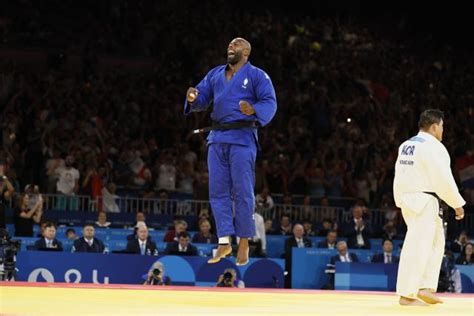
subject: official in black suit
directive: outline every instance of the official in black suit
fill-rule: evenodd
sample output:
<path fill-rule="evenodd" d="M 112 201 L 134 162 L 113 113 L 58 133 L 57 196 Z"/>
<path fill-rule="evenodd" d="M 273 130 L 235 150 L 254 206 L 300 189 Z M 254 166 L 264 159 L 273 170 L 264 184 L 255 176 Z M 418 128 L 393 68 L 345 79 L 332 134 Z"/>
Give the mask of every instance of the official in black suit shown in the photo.
<path fill-rule="evenodd" d="M 394 263 L 398 263 L 399 261 L 399 257 L 394 255 L 393 254 L 393 242 L 389 239 L 385 239 L 383 242 L 383 253 L 377 254 L 374 255 L 372 259 L 372 263 L 383 263 L 387 264 Z"/>
<path fill-rule="evenodd" d="M 347 243 L 349 248 L 370 249 L 371 246 L 369 238 L 373 237 L 372 236 L 372 231 L 369 223 L 362 218 L 363 210 L 361 206 L 355 205 L 352 210 L 352 218 L 349 223 L 344 226 L 343 233 L 348 239 Z"/>
<path fill-rule="evenodd" d="M 189 243 L 189 238 L 190 240 L 189 234 L 185 231 L 178 234 L 178 241 L 168 243 L 165 253 L 169 255 L 184 256 L 197 256 L 198 252 L 197 248 L 193 245 Z"/>
<path fill-rule="evenodd" d="M 95 230 L 93 224 L 86 224 L 83 229 L 83 237 L 75 240 L 73 246 L 72 252 L 78 252 L 99 253 L 104 253 L 105 247 L 102 241 L 96 238 L 95 237 Z"/>
<path fill-rule="evenodd" d="M 336 249 L 337 237 L 337 231 L 335 230 L 330 230 L 327 234 L 326 239 L 322 241 L 317 244 L 317 248 L 334 249 Z"/>
<path fill-rule="evenodd" d="M 145 224 L 138 226 L 137 233 L 137 239 L 134 239 L 127 242 L 126 252 L 139 254 L 144 255 L 158 255 L 158 250 L 156 244 L 148 238 L 148 229 Z"/>
<path fill-rule="evenodd" d="M 288 273 L 285 276 L 285 288 L 291 288 L 291 280 L 292 258 L 292 247 L 303 248 L 311 248 L 312 244 L 311 240 L 304 236 L 304 227 L 300 224 L 295 224 L 293 228 L 293 236 L 285 240 L 285 255 L 284 253 L 285 261 L 285 269 Z"/>
<path fill-rule="evenodd" d="M 338 254 L 332 257 L 331 256 L 330 262 L 332 265 L 336 265 L 334 264 L 339 261 L 342 262 L 359 262 L 357 255 L 353 253 L 349 253 L 348 250 L 347 243 L 344 241 L 338 241 L 337 246 Z"/>
<path fill-rule="evenodd" d="M 44 237 L 36 241 L 34 245 L 34 249 L 37 250 L 50 250 L 63 251 L 63 246 L 61 242 L 55 238 L 56 236 L 56 228 L 55 224 L 51 223 L 47 223 L 44 227 L 43 234 Z"/>

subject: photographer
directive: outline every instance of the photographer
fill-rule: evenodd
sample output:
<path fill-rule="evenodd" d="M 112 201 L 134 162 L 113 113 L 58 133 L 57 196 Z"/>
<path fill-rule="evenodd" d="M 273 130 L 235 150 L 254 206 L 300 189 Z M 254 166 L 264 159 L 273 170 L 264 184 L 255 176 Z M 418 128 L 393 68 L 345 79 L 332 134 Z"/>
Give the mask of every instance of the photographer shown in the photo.
<path fill-rule="evenodd" d="M 224 270 L 224 273 L 220 275 L 216 285 L 216 287 L 224 287 L 241 288 L 245 288 L 245 283 L 241 280 L 237 279 L 237 273 L 235 269 L 229 268 Z"/>
<path fill-rule="evenodd" d="M 43 212 L 43 200 L 40 194 L 34 205 L 30 209 L 30 198 L 27 193 L 23 193 L 18 197 L 17 204 L 15 211 L 15 235 L 19 237 L 33 237 L 33 227 L 35 223 L 38 224 L 40 223 Z"/>
<path fill-rule="evenodd" d="M 14 281 L 15 277 L 16 269 L 15 270 L 16 262 L 16 254 L 20 249 L 21 245 L 21 241 L 17 240 L 11 240 L 7 230 L 3 228 L 0 228 L 0 281 Z"/>
<path fill-rule="evenodd" d="M 165 269 L 163 264 L 159 261 L 156 261 L 152 266 L 148 272 L 146 282 L 145 280 L 144 285 L 170 285 L 171 283 L 171 279 L 167 276 L 165 274 Z"/>

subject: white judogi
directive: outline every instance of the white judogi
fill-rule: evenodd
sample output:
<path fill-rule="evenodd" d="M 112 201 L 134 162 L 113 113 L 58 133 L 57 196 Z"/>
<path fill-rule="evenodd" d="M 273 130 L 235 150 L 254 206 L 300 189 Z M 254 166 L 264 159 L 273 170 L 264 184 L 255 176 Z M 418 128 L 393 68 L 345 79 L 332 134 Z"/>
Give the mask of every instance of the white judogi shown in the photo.
<path fill-rule="evenodd" d="M 434 197 L 423 192 L 434 192 L 452 208 L 457 208 L 466 204 L 459 192 L 451 172 L 449 155 L 443 144 L 430 134 L 420 131 L 418 135 L 406 141 L 399 147 L 398 156 L 395 167 L 394 190 L 395 204 L 402 209 L 403 216 L 408 228 L 400 258 L 397 283 L 397 294 L 405 297 L 416 298 L 419 289 L 426 288 L 435 292 L 437 288 L 439 275 L 445 244 L 445 239 L 442 221 L 438 214 L 439 209 L 438 200 Z"/>

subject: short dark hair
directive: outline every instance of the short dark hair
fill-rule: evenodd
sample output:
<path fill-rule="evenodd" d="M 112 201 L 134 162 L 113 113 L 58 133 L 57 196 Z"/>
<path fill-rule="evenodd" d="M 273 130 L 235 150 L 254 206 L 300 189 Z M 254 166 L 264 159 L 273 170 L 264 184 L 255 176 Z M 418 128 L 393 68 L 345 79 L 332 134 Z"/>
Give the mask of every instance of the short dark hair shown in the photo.
<path fill-rule="evenodd" d="M 45 229 L 51 227 L 56 229 L 57 227 L 55 223 L 51 222 L 47 222 L 44 227 Z"/>
<path fill-rule="evenodd" d="M 179 238 L 177 239 L 184 238 L 189 238 L 189 236 L 188 232 L 184 231 L 182 232 L 180 232 L 177 237 Z"/>
<path fill-rule="evenodd" d="M 89 226 L 94 228 L 94 225 L 91 223 L 87 223 L 82 227 L 84 228 Z"/>
<path fill-rule="evenodd" d="M 386 238 L 382 240 L 382 247 L 384 245 L 386 241 L 388 241 L 392 243 L 393 246 L 393 240 L 389 238 Z"/>
<path fill-rule="evenodd" d="M 70 228 L 66 230 L 65 234 L 66 236 L 71 232 L 75 234 L 76 233 L 75 229 L 71 228 Z M 86 224 L 84 227 L 87 226 Z"/>
<path fill-rule="evenodd" d="M 337 234 L 337 230 L 329 230 L 327 233 L 328 236 L 330 234 L 328 233 L 333 233 Z"/>
<path fill-rule="evenodd" d="M 441 120 L 444 120 L 444 114 L 441 110 L 435 109 L 427 109 L 420 114 L 420 116 L 418 124 L 419 129 L 425 129 L 429 128 L 432 124 L 439 124 Z"/>

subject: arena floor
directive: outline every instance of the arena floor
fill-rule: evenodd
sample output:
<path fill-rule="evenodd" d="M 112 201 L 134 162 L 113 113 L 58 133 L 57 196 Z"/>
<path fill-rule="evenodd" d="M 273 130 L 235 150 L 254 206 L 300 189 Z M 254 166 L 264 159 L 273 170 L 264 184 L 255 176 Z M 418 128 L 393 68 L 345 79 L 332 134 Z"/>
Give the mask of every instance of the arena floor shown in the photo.
<path fill-rule="evenodd" d="M 320 291 L 294 290 L 226 289 L 187 287 L 154 287 L 121 285 L 57 284 L 19 282 L 14 284 L 10 283 L 0 283 L 0 315 L 7 315 L 261 315 L 365 315 L 474 315 L 474 295 L 442 295 L 445 301 L 442 305 L 423 307 L 402 307 L 398 305 L 397 298 L 392 293 L 370 292 Z"/>

